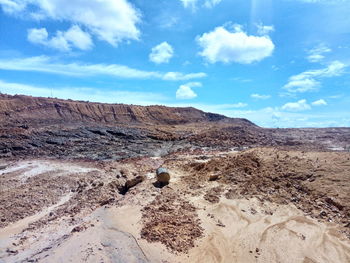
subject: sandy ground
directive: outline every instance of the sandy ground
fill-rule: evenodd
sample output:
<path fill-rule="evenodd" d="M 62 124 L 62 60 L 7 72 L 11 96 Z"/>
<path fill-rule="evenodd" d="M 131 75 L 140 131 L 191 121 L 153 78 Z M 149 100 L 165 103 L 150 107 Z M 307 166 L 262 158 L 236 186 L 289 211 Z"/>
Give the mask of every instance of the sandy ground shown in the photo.
<path fill-rule="evenodd" d="M 312 182 L 300 179 L 303 173 L 291 162 L 300 182 L 298 186 L 308 187 L 312 194 L 296 196 L 302 200 L 322 196 L 322 190 L 310 183 L 329 183 L 324 190 L 330 192 L 330 197 L 341 209 L 324 207 L 327 217 L 317 217 L 301 208 L 303 201 L 296 203 L 286 199 L 288 195 L 281 191 L 279 197 L 270 192 L 270 200 L 266 199 L 265 191 L 272 191 L 264 180 L 266 189 L 257 185 L 255 175 L 264 174 L 260 168 L 256 168 L 250 175 L 233 171 L 240 179 L 228 177 L 222 172 L 233 173 L 232 166 L 238 167 L 240 161 L 248 156 L 237 152 L 210 153 L 174 155 L 163 158 L 144 158 L 121 162 L 92 163 L 45 160 L 32 160 L 15 162 L 0 161 L 1 196 L 20 199 L 27 198 L 33 200 L 31 209 L 11 206 L 3 201 L 0 206 L 10 211 L 1 215 L 3 226 L 0 230 L 0 262 L 245 262 L 291 262 L 295 263 L 350 262 L 350 242 L 344 229 L 343 216 L 347 208 L 346 199 L 350 168 L 347 155 L 307 154 L 303 156 L 309 161 L 336 158 L 342 165 L 336 172 L 344 178 L 341 184 L 334 174 L 322 175 L 314 171 L 319 176 Z M 171 184 L 162 188 L 154 187 L 154 169 L 161 165 L 167 166 L 171 174 Z M 144 176 L 145 180 L 132 188 L 124 195 L 118 193 L 117 186 L 138 175 Z M 269 157 L 275 158 L 270 150 L 260 149 L 263 158 L 255 151 L 261 162 L 259 166 L 268 168 Z M 242 194 L 248 177 L 252 192 L 258 186 L 262 195 Z M 290 159 L 283 157 L 282 162 L 290 162 L 297 153 L 289 152 Z M 219 180 L 209 181 L 209 176 L 219 172 Z M 54 193 L 51 182 L 64 188 Z M 288 182 L 293 183 L 290 178 L 284 177 L 281 187 Z M 337 188 L 333 197 L 331 188 Z M 27 192 L 33 191 L 38 195 L 31 195 Z M 317 205 L 327 206 L 326 201 Z M 215 165 L 222 168 L 211 170 Z M 318 164 L 319 169 L 328 169 Z M 287 190 L 294 193 L 291 186 Z M 19 218 L 12 222 L 9 218 Z M 244 162 L 244 168 L 250 166 Z M 232 194 L 233 189 L 238 194 Z M 151 227 L 151 231 L 144 230 Z"/>

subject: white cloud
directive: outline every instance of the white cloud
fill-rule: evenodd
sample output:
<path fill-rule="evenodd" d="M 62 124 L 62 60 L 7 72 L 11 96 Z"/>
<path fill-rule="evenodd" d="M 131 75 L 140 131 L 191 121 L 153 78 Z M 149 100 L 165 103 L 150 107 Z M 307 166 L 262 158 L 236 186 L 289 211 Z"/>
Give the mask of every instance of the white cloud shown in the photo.
<path fill-rule="evenodd" d="M 20 12 L 24 10 L 26 6 L 26 3 L 22 1 L 16 0 L 0 0 L 0 4 L 4 12 L 11 14 Z"/>
<path fill-rule="evenodd" d="M 125 78 L 144 79 L 153 78 L 174 81 L 196 79 L 206 77 L 206 73 L 191 73 L 187 74 L 179 72 L 169 72 L 165 73 L 150 71 L 139 70 L 122 65 L 114 64 L 88 64 L 76 62 L 70 63 L 60 63 L 55 61 L 49 57 L 45 56 L 41 56 L 37 57 L 34 57 L 18 59 L 10 59 L 0 60 L 0 69 L 6 70 L 38 72 L 55 74 L 73 76 L 98 76 L 102 75 L 120 78 Z"/>
<path fill-rule="evenodd" d="M 290 78 L 289 81 L 283 88 L 289 91 L 294 93 L 298 92 L 302 93 L 316 90 L 317 88 L 320 84 L 319 82 L 312 78 L 306 78 L 302 79 L 294 78 L 294 76 Z"/>
<path fill-rule="evenodd" d="M 166 42 L 162 42 L 162 43 L 152 48 L 151 52 L 149 56 L 150 61 L 151 61 L 157 64 L 164 63 L 168 63 L 171 58 L 173 57 L 174 51 L 171 45 L 170 45 Z"/>
<path fill-rule="evenodd" d="M 46 29 L 47 28 L 42 28 L 38 29 L 35 28 L 31 29 L 30 30 L 29 28 L 27 37 L 28 41 L 29 41 L 36 44 L 41 44 L 46 45 L 46 43 L 48 40 L 48 33 Z"/>
<path fill-rule="evenodd" d="M 47 41 L 47 46 L 52 48 L 55 49 L 63 51 L 70 51 L 70 46 L 67 40 L 64 35 L 64 32 L 58 31 L 57 31 L 55 36 L 51 38 L 51 39 Z"/>
<path fill-rule="evenodd" d="M 192 79 L 203 78 L 207 76 L 206 73 L 201 72 L 199 73 L 192 73 L 184 74 L 180 72 L 168 72 L 164 74 L 163 73 L 162 79 L 167 80 L 173 81 L 180 80 L 188 80 Z"/>
<path fill-rule="evenodd" d="M 250 97 L 254 99 L 265 100 L 270 98 L 272 96 L 270 95 L 264 95 L 258 94 L 254 93 L 256 94 L 251 94 Z"/>
<path fill-rule="evenodd" d="M 232 33 L 223 27 L 216 27 L 212 32 L 205 33 L 201 36 L 197 37 L 197 41 L 201 48 L 203 49 L 200 55 L 207 59 L 211 63 L 221 62 L 226 63 L 236 62 L 237 63 L 248 64 L 259 61 L 271 55 L 274 49 L 274 44 L 268 36 L 250 36 L 245 32 L 241 31 L 241 26 L 234 26 Z"/>
<path fill-rule="evenodd" d="M 27 38 L 31 43 L 38 44 L 62 51 L 70 51 L 73 46 L 82 50 L 86 50 L 91 49 L 93 44 L 91 38 L 89 34 L 81 30 L 80 26 L 74 25 L 65 32 L 57 31 L 55 36 L 51 38 L 48 37 L 49 35 L 46 28 L 42 28 L 38 29 L 34 28 L 28 30 Z"/>
<path fill-rule="evenodd" d="M 164 12 L 159 15 L 159 16 L 155 18 L 155 22 L 159 28 L 164 29 L 168 29 L 172 28 L 179 23 L 180 19 L 179 16 L 177 16 L 171 12 L 162 11 Z"/>
<path fill-rule="evenodd" d="M 207 0 L 204 2 L 204 6 L 208 8 L 212 8 L 221 2 L 223 0 Z"/>
<path fill-rule="evenodd" d="M 76 25 L 74 25 L 64 34 L 66 40 L 76 47 L 82 50 L 86 50 L 91 49 L 91 48 L 93 44 L 91 38 L 91 36 L 87 33 L 83 31 L 82 31 L 80 27 Z"/>
<path fill-rule="evenodd" d="M 332 50 L 324 44 L 319 44 L 319 45 L 308 51 L 308 54 L 307 58 L 309 62 L 313 62 L 313 63 L 322 61 L 325 57 L 324 54 L 327 53 L 331 52 Z"/>
<path fill-rule="evenodd" d="M 249 104 L 240 102 L 238 103 L 233 104 L 229 104 L 228 103 L 227 108 L 242 108 L 248 106 L 248 105 Z"/>
<path fill-rule="evenodd" d="M 321 99 L 317 100 L 311 103 L 313 106 L 326 106 L 327 104 L 327 103 L 324 99 Z"/>
<path fill-rule="evenodd" d="M 257 30 L 258 35 L 263 35 L 261 36 L 267 35 L 271 32 L 273 32 L 275 30 L 273 25 L 268 25 L 270 26 L 264 25 L 260 23 L 261 24 L 256 24 Z"/>
<path fill-rule="evenodd" d="M 45 19 L 69 22 L 74 25 L 77 24 L 86 28 L 91 33 L 95 35 L 101 40 L 106 41 L 112 45 L 117 46 L 122 40 L 138 40 L 140 35 L 137 25 L 141 20 L 139 11 L 134 8 L 127 0 L 73 0 L 49 0 L 0 0 L 4 11 L 10 14 L 21 12 L 25 14 L 30 14 L 34 19 L 45 20 Z"/>
<path fill-rule="evenodd" d="M 162 94 L 150 92 L 139 92 L 115 90 L 104 90 L 101 88 L 73 87 L 57 87 L 53 88 L 36 86 L 24 84 L 8 82 L 0 80 L 0 91 L 4 93 L 13 95 L 18 94 L 34 96 L 48 97 L 52 95 L 57 98 L 90 101 L 108 103 L 121 103 L 141 105 L 151 105 L 160 104 L 168 99 L 164 96 Z"/>
<path fill-rule="evenodd" d="M 195 11 L 200 1 L 202 3 L 203 7 L 210 8 L 212 8 L 221 2 L 223 0 L 180 0 L 185 8 L 190 8 Z"/>
<path fill-rule="evenodd" d="M 305 92 L 312 91 L 316 90 L 320 84 L 319 80 L 323 78 L 335 77 L 344 74 L 344 70 L 348 66 L 338 61 L 334 61 L 326 67 L 321 69 L 315 70 L 309 70 L 293 76 L 289 78 L 289 80 L 287 84 L 283 86 L 283 90 L 284 89 L 291 93 Z"/>
<path fill-rule="evenodd" d="M 310 105 L 309 105 L 305 99 L 303 99 L 296 102 L 291 102 L 284 104 L 281 108 L 282 110 L 291 111 L 303 111 L 311 109 Z"/>
<path fill-rule="evenodd" d="M 202 85 L 201 83 L 197 82 L 189 82 L 191 83 L 184 84 L 180 86 L 176 92 L 176 98 L 179 99 L 192 99 L 196 97 L 197 97 L 197 95 L 192 89 L 192 88 L 197 87 L 201 87 Z"/>
<path fill-rule="evenodd" d="M 190 8 L 195 9 L 196 7 L 197 1 L 199 0 L 180 0 L 185 8 Z"/>

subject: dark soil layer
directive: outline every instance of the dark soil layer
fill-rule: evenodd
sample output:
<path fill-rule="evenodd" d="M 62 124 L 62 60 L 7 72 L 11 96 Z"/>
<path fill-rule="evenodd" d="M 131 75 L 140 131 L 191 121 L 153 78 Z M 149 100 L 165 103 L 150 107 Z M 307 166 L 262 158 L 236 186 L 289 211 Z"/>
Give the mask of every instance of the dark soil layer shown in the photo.
<path fill-rule="evenodd" d="M 188 201 L 184 200 L 170 189 L 166 189 L 154 199 L 150 204 L 143 208 L 143 216 L 144 226 L 141 232 L 141 237 L 144 238 L 150 242 L 160 242 L 166 246 L 166 247 L 175 252 L 187 252 L 190 248 L 194 247 L 194 241 L 202 236 L 202 229 L 200 226 L 200 222 L 197 216 L 195 207 L 191 205 Z"/>

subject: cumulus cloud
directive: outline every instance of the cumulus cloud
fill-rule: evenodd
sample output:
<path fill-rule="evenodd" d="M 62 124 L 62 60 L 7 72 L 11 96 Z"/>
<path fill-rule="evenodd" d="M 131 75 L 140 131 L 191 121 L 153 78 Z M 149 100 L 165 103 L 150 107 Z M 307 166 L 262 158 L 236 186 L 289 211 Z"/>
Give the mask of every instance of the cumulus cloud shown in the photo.
<path fill-rule="evenodd" d="M 296 102 L 289 102 L 285 104 L 282 106 L 282 110 L 291 111 L 303 111 L 311 109 L 311 107 L 307 102 L 305 99 L 303 99 Z"/>
<path fill-rule="evenodd" d="M 290 93 L 300 93 L 312 91 L 317 90 L 317 88 L 320 84 L 319 80 L 323 78 L 328 78 L 333 77 L 340 76 L 344 74 L 344 70 L 348 66 L 343 63 L 339 61 L 334 61 L 326 67 L 321 69 L 313 70 L 306 71 L 296 75 L 290 77 L 288 83 L 282 87 Z"/>
<path fill-rule="evenodd" d="M 189 82 L 191 83 L 184 84 L 180 86 L 176 92 L 176 98 L 179 99 L 192 99 L 196 97 L 197 97 L 197 95 L 192 89 L 192 88 L 197 87 L 201 87 L 202 85 L 201 83 L 197 82 Z"/>
<path fill-rule="evenodd" d="M 263 95 L 255 93 L 256 94 L 251 94 L 250 97 L 254 99 L 265 100 L 270 98 L 272 96 L 270 95 Z"/>
<path fill-rule="evenodd" d="M 327 53 L 331 52 L 332 50 L 324 44 L 319 44 L 319 45 L 315 47 L 308 51 L 308 54 L 307 59 L 309 62 L 313 62 L 313 63 L 322 61 L 325 58 L 324 54 Z"/>
<path fill-rule="evenodd" d="M 32 28 L 28 30 L 27 40 L 33 43 L 46 45 L 46 44 L 48 40 L 48 33 L 46 29 L 47 28 L 39 28 L 41 29 Z"/>
<path fill-rule="evenodd" d="M 127 0 L 73 0 L 75 1 L 67 0 L 0 0 L 2 5 L 3 10 L 9 14 L 13 14 L 22 12 L 25 14 L 31 14 L 32 17 L 39 20 L 43 20 L 47 19 L 52 20 L 62 21 L 83 26 L 91 33 L 98 37 L 101 40 L 106 41 L 112 45 L 117 46 L 122 40 L 138 40 L 140 35 L 137 25 L 141 20 L 141 16 L 138 10 L 133 7 Z"/>
<path fill-rule="evenodd" d="M 39 57 L 34 57 L 15 59 L 0 59 L 0 69 L 6 70 L 38 72 L 72 76 L 97 76 L 102 75 L 120 78 L 145 79 L 152 78 L 173 81 L 196 79 L 206 77 L 206 74 L 202 72 L 196 73 L 189 73 L 187 74 L 179 72 L 170 72 L 162 73 L 162 72 L 138 70 L 124 65 L 114 64 L 90 64 L 77 62 L 67 63 L 60 63 L 47 56 L 37 56 Z"/>
<path fill-rule="evenodd" d="M 92 48 L 93 43 L 90 35 L 86 32 L 82 31 L 80 27 L 75 25 L 69 29 L 65 32 L 57 31 L 55 36 L 50 38 L 46 28 L 38 28 L 40 29 L 33 28 L 28 30 L 27 38 L 31 43 L 38 44 L 62 51 L 70 51 L 74 47 L 83 50 L 87 50 Z"/>
<path fill-rule="evenodd" d="M 162 42 L 162 43 L 152 48 L 151 52 L 149 56 L 150 61 L 151 61 L 157 64 L 164 63 L 168 63 L 171 58 L 173 57 L 174 51 L 171 45 L 170 45 L 166 42 Z"/>
<path fill-rule="evenodd" d="M 232 32 L 228 30 L 223 26 L 215 28 L 214 30 L 197 37 L 197 42 L 203 50 L 199 53 L 209 62 L 212 63 L 221 62 L 226 63 L 237 62 L 235 63 L 249 64 L 253 62 L 257 62 L 271 55 L 274 49 L 274 44 L 268 36 L 252 36 L 241 30 L 242 27 L 235 25 Z"/>
<path fill-rule="evenodd" d="M 324 99 L 321 99 L 317 100 L 311 103 L 313 106 L 326 106 L 327 104 L 327 103 Z"/>
<path fill-rule="evenodd" d="M 66 32 L 64 34 L 66 40 L 76 47 L 82 50 L 86 50 L 91 49 L 91 48 L 93 44 L 91 38 L 91 36 L 87 33 L 83 31 L 82 31 L 80 27 L 76 25 L 74 25 Z"/>

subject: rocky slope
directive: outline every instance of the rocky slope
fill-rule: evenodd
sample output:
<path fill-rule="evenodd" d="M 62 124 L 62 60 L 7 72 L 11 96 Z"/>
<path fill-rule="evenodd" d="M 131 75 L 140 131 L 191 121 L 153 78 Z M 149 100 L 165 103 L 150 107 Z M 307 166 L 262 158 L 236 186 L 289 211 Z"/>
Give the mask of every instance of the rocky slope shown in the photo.
<path fill-rule="evenodd" d="M 204 112 L 194 108 L 180 108 L 160 106 L 141 106 L 118 104 L 106 104 L 48 98 L 41 98 L 17 95 L 13 96 L 0 94 L 0 157 L 46 157 L 103 160 L 111 159 L 115 160 L 143 156 L 161 156 L 181 150 L 198 149 L 205 147 L 210 149 L 223 150 L 248 148 L 260 146 L 286 147 L 296 149 L 349 151 L 350 147 L 350 128 L 302 129 L 270 129 L 262 128 L 245 119 L 237 118 L 229 118 L 222 115 Z"/>

